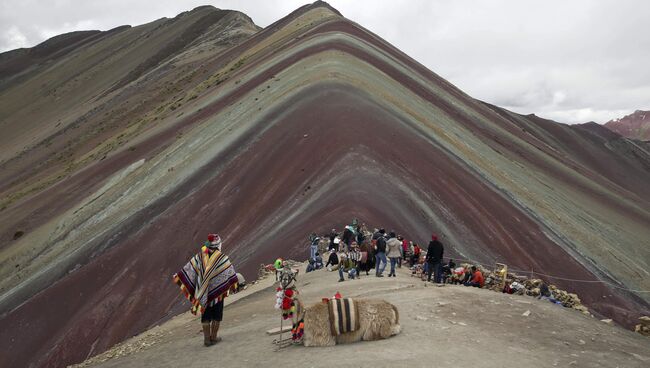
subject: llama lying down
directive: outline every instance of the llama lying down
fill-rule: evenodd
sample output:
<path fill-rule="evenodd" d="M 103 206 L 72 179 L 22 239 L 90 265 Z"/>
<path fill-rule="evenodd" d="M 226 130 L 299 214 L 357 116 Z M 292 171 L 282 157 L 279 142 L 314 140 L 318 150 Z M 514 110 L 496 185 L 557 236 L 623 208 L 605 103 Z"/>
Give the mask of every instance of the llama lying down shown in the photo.
<path fill-rule="evenodd" d="M 398 309 L 393 305 L 383 300 L 369 299 L 335 299 L 304 307 L 298 296 L 295 284 L 296 273 L 286 267 L 280 276 L 281 287 L 278 292 L 278 302 L 281 306 L 285 318 L 291 317 L 294 326 L 293 333 L 294 342 L 302 341 L 305 346 L 332 346 L 337 344 L 384 339 L 398 334 L 400 330 Z M 280 294 L 284 300 L 280 301 Z M 290 296 L 288 301 L 286 295 Z"/>

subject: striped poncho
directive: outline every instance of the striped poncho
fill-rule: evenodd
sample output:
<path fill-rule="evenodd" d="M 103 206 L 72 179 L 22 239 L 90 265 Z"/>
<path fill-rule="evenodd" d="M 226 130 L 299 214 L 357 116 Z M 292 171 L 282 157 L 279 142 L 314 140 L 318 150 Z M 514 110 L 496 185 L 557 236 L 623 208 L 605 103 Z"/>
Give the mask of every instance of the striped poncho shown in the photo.
<path fill-rule="evenodd" d="M 211 251 L 208 247 L 203 246 L 200 253 L 195 254 L 181 271 L 173 275 L 173 280 L 181 289 L 181 291 L 191 303 L 191 311 L 194 315 L 198 312 L 203 313 L 213 300 L 219 301 L 226 297 L 230 291 L 235 289 L 238 281 L 235 270 L 226 255 L 217 250 Z"/>

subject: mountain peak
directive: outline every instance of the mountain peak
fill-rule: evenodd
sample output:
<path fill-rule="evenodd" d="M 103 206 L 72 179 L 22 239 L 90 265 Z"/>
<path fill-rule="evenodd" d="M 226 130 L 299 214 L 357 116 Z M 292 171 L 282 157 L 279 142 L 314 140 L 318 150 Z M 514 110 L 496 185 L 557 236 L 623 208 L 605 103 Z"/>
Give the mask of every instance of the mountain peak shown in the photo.
<path fill-rule="evenodd" d="M 341 16 L 343 15 L 335 8 L 325 1 L 318 0 L 313 3 L 312 4 L 311 6 L 315 8 L 316 7 L 323 7 L 327 8 L 332 11 Z"/>
<path fill-rule="evenodd" d="M 645 141 L 650 140 L 650 111 L 645 111 L 639 109 L 630 114 L 623 117 L 611 120 L 604 124 L 605 127 L 621 135 L 631 139 L 635 139 Z"/>

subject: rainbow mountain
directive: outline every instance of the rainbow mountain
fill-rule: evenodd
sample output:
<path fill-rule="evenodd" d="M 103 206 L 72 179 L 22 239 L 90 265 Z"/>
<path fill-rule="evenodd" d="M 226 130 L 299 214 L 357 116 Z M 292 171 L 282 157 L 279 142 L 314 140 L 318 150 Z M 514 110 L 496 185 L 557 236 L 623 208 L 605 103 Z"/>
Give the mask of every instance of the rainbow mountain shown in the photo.
<path fill-rule="evenodd" d="M 432 232 L 439 234 L 449 257 L 491 265 L 499 261 L 522 273 L 532 272 L 566 290 L 576 292 L 593 313 L 612 318 L 626 326 L 650 310 L 650 280 L 650 147 L 624 138 L 597 124 L 568 126 L 531 115 L 521 115 L 474 99 L 376 35 L 342 16 L 336 9 L 321 1 L 302 7 L 262 30 L 243 13 L 204 7 L 139 26 L 60 35 L 32 48 L 0 53 L 0 313 L 0 345 L 13 354 L 0 357 L 0 366 L 58 366 L 78 362 L 187 309 L 170 277 L 195 253 L 208 232 L 219 232 L 235 267 L 253 279 L 260 265 L 281 257 L 306 259 L 308 233 L 342 227 L 354 217 L 371 226 L 392 228 L 425 246 Z"/>

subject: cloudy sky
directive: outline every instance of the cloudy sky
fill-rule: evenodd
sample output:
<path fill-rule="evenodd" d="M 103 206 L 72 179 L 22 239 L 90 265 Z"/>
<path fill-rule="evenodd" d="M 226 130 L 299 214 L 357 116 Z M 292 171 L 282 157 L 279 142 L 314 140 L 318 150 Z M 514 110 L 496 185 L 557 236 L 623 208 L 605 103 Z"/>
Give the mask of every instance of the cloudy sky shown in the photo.
<path fill-rule="evenodd" d="M 371 30 L 474 97 L 522 113 L 531 113 L 565 123 L 604 122 L 630 113 L 637 109 L 650 110 L 650 1 L 642 0 L 508 0 L 429 0 L 378 1 L 366 0 L 330 0 L 330 4 L 348 18 Z M 210 4 L 218 8 L 239 10 L 247 14 L 260 26 L 264 27 L 309 1 L 291 0 L 280 1 L 156 0 L 0 0 L 0 52 L 21 47 L 31 47 L 48 38 L 61 33 L 84 29 L 106 30 L 124 24 L 138 25 L 163 17 L 170 17 L 199 5 Z"/>

